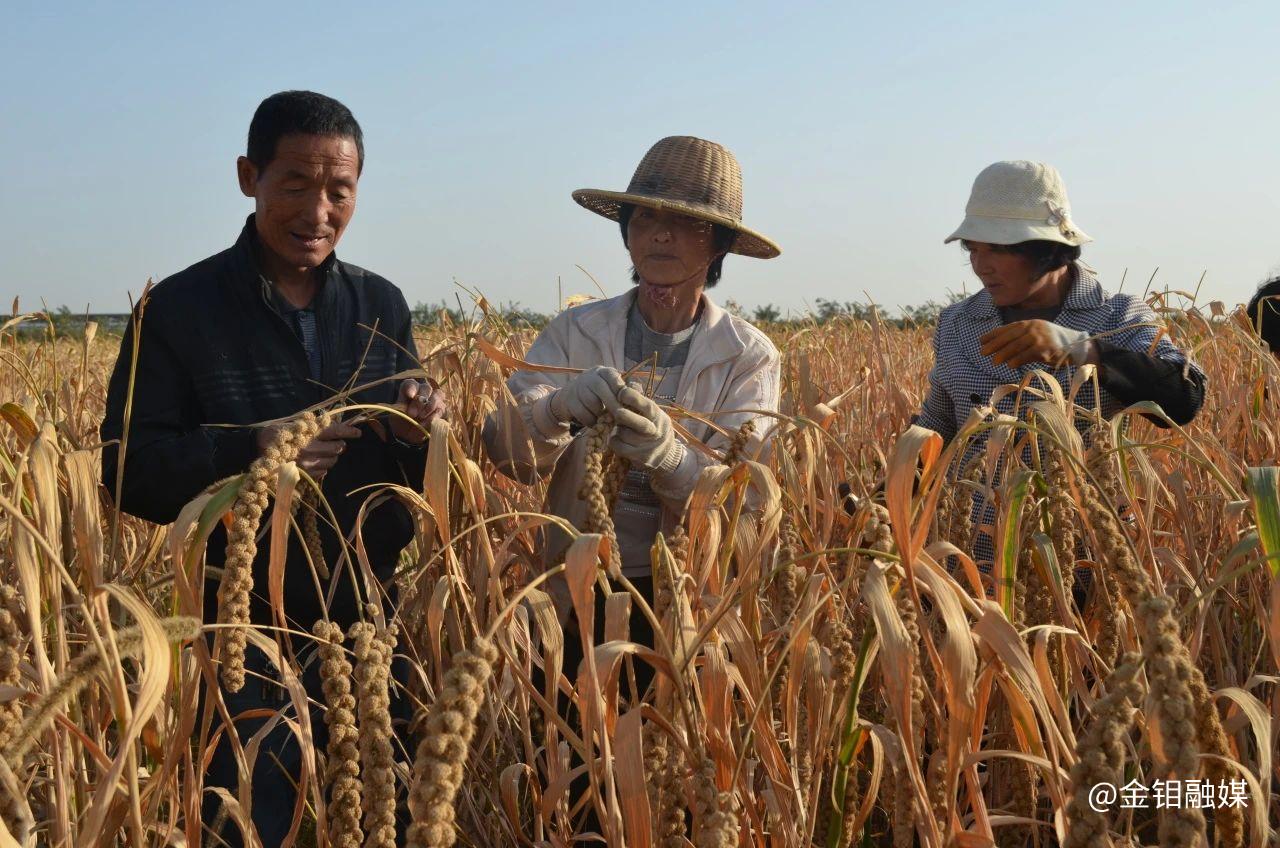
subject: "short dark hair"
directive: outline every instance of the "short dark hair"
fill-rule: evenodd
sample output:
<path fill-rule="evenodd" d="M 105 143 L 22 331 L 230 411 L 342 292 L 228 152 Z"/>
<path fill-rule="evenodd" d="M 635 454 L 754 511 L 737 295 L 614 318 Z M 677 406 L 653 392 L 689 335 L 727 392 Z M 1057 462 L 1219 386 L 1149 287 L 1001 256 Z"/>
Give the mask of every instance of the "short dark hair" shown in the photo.
<path fill-rule="evenodd" d="M 1276 276 L 1263 283 L 1247 305 L 1246 311 L 1252 327 L 1269 346 L 1272 352 L 1280 354 L 1280 276 Z"/>
<path fill-rule="evenodd" d="M 1037 279 L 1076 261 L 1081 257 L 1081 247 L 1048 240 L 1030 240 L 1008 245 L 994 245 L 998 250 L 1027 257 L 1032 261 L 1034 274 Z M 964 250 L 970 250 L 970 240 L 961 240 Z"/>
<path fill-rule="evenodd" d="M 262 101 L 254 113 L 249 129 L 246 156 L 261 174 L 275 157 L 280 138 L 294 134 L 328 136 L 352 139 L 356 145 L 358 157 L 358 173 L 362 170 L 364 155 L 363 138 L 360 126 L 349 109 L 337 100 L 312 91 L 289 90 L 273 94 Z"/>
<path fill-rule="evenodd" d="M 723 261 L 727 252 L 733 245 L 737 237 L 737 232 L 729 227 L 713 223 L 713 248 L 719 255 L 708 265 L 705 287 L 710 288 L 715 286 L 721 278 Z M 619 222 L 624 246 L 629 247 L 628 240 L 628 227 L 630 219 L 636 207 L 627 203 L 619 206 Z M 631 273 L 632 282 L 639 285 L 640 279 L 638 273 L 633 267 Z"/>

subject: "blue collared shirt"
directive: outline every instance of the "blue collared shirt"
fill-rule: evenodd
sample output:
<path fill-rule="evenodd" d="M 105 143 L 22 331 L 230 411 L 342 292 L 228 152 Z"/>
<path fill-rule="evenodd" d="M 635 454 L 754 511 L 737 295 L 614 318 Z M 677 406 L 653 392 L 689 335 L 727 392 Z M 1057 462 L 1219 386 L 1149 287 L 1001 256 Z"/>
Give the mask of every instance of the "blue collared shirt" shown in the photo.
<path fill-rule="evenodd" d="M 916 424 L 940 433 L 949 442 L 975 407 L 987 405 L 998 386 L 1018 384 L 1036 369 L 1049 372 L 1067 394 L 1078 369 L 1070 365 L 1051 371 L 1044 364 L 1032 363 L 1016 368 L 997 364 L 980 352 L 980 337 L 1002 325 L 1002 318 L 989 293 L 985 289 L 942 311 L 934 337 L 935 363 L 929 375 L 929 390 Z M 1160 330 L 1162 323 L 1150 306 L 1134 294 L 1108 294 L 1089 270 L 1077 263 L 1072 266 L 1073 284 L 1054 323 L 1094 335 L 1105 334 L 1106 341 L 1117 348 L 1147 353 L 1159 360 L 1184 366 L 1201 381 L 1204 373 Z M 1082 385 L 1074 400 L 1078 406 L 1093 410 L 1098 404 L 1092 380 Z M 1128 405 L 1102 389 L 1101 414 L 1108 419 Z M 994 406 L 999 413 L 1014 414 L 1016 396 L 1007 395 Z M 1088 422 L 1077 418 L 1077 427 L 1083 431 Z"/>
<path fill-rule="evenodd" d="M 997 364 L 980 352 L 980 337 L 1004 324 L 999 310 L 985 289 L 942 311 L 934 337 L 935 362 L 929 376 L 929 391 L 915 423 L 939 433 L 949 443 L 976 407 L 990 406 L 993 393 L 1001 386 L 1017 385 L 1036 370 L 1049 372 L 1067 398 L 1079 368 L 1069 365 L 1050 371 L 1048 366 L 1034 362 L 1017 368 Z M 1186 368 L 1185 378 L 1203 386 L 1204 374 L 1162 331 L 1162 323 L 1149 305 L 1136 295 L 1107 293 L 1088 269 L 1077 263 L 1072 266 L 1073 284 L 1054 323 L 1097 336 L 1103 333 L 1110 347 L 1149 354 L 1156 359 Z M 974 493 L 971 517 L 978 530 L 971 549 L 982 570 L 988 570 L 993 551 L 992 540 L 982 528 L 994 524 L 996 508 L 979 490 Z M 988 431 L 978 431 L 950 471 L 960 477 L 985 449 Z M 996 412 L 1025 418 L 1030 402 L 1040 398 L 1006 394 L 992 406 Z M 1075 396 L 1076 405 L 1090 411 L 1099 407 L 1093 380 L 1083 382 Z M 1100 408 L 1104 418 L 1112 417 L 1129 405 L 1102 388 Z M 1084 435 L 1091 423 L 1087 417 L 1076 415 L 1074 425 Z M 992 487 L 998 486 L 1003 464 L 993 469 L 995 478 L 986 482 Z M 1034 379 L 1029 382 L 1032 389 L 1044 387 Z"/>

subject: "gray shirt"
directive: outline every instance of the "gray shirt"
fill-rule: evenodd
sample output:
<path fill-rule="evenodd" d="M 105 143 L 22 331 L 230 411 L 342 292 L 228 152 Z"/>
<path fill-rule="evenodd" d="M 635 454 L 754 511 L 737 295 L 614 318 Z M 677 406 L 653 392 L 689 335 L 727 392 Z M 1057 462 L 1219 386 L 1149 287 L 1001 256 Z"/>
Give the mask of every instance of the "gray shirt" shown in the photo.
<path fill-rule="evenodd" d="M 278 313 L 287 321 L 302 345 L 307 355 L 309 372 L 313 380 L 320 381 L 322 372 L 322 358 L 318 338 L 317 318 L 314 305 L 318 297 L 305 307 L 296 306 L 283 296 L 271 282 L 262 277 L 262 283 L 270 291 L 272 303 Z"/>
<path fill-rule="evenodd" d="M 671 334 L 658 333 L 648 327 L 637 306 L 633 304 L 629 312 L 625 340 L 625 356 L 627 369 L 642 365 L 631 378 L 645 384 L 647 394 L 660 403 L 673 403 L 688 354 L 691 341 L 700 326 L 700 317 L 687 329 Z M 615 526 L 622 558 L 622 572 L 629 579 L 651 577 L 650 550 L 661 525 L 661 503 L 650 485 L 650 471 L 634 468 L 629 470 L 623 481 L 614 513 Z"/>

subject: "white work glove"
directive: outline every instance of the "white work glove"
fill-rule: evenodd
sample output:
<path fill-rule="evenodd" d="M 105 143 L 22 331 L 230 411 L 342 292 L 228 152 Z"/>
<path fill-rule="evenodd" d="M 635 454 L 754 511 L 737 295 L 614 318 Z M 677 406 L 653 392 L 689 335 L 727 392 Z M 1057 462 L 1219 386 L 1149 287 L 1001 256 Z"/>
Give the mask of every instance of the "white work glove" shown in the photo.
<path fill-rule="evenodd" d="M 670 473 L 678 467 L 686 452 L 684 445 L 676 438 L 671 419 L 659 405 L 636 388 L 628 386 L 618 393 L 617 398 L 623 408 L 617 414 L 618 426 L 609 443 L 609 447 L 613 452 L 654 473 Z M 621 413 L 627 412 L 639 417 L 649 427 L 638 427 L 625 423 Z"/>
<path fill-rule="evenodd" d="M 586 427 L 593 426 L 605 410 L 616 411 L 618 407 L 617 393 L 625 387 L 622 378 L 616 369 L 603 366 L 596 366 L 576 376 L 569 384 L 553 393 L 549 400 L 549 409 L 557 421 L 563 423 L 577 422 Z"/>
<path fill-rule="evenodd" d="M 1040 318 L 1009 323 L 984 334 L 980 339 L 980 352 L 990 357 L 995 364 L 1017 368 L 1035 361 L 1057 367 L 1067 362 L 1077 366 L 1085 364 L 1093 347 L 1088 332 L 1071 329 Z"/>
<path fill-rule="evenodd" d="M 1052 322 L 1048 323 L 1057 346 L 1064 354 L 1065 358 L 1077 367 L 1083 365 L 1089 357 L 1091 343 L 1090 334 L 1086 331 L 1071 329 Z"/>

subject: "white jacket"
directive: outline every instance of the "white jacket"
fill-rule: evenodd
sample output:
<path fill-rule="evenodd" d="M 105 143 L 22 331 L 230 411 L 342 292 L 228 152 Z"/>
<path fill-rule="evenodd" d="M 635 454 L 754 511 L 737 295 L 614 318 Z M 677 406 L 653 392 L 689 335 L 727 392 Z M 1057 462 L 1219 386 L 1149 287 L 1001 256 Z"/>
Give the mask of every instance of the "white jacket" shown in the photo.
<path fill-rule="evenodd" d="M 756 419 L 756 431 L 744 452 L 748 458 L 762 458 L 772 420 L 752 414 L 751 410 L 778 410 L 781 356 L 762 331 L 716 306 L 704 293 L 701 326 L 693 336 L 674 401 L 688 411 L 706 414 L 728 409 L 737 413 L 707 416 L 732 436 L 745 421 Z M 570 381 L 571 375 L 517 371 L 507 380 L 512 402 L 504 403 L 486 420 L 483 435 L 488 454 L 501 472 L 521 482 L 533 482 L 551 473 L 546 510 L 582 528 L 586 515 L 585 503 L 578 497 L 584 463 L 584 438 L 573 438 L 568 425 L 557 422 L 549 409 L 550 394 Z M 600 365 L 626 370 L 624 349 L 627 319 L 637 291 L 633 289 L 617 297 L 585 304 L 562 312 L 549 323 L 529 349 L 525 358 L 531 364 L 584 368 Z M 716 462 L 692 447 L 679 467 L 669 475 L 655 474 L 650 485 L 663 503 L 663 530 L 669 533 L 682 513 L 702 469 Z M 690 418 L 678 422 L 723 457 L 731 439 Z M 557 562 L 569 539 L 556 529 L 544 545 L 543 560 L 548 565 Z"/>

